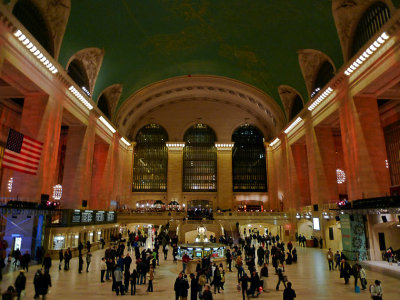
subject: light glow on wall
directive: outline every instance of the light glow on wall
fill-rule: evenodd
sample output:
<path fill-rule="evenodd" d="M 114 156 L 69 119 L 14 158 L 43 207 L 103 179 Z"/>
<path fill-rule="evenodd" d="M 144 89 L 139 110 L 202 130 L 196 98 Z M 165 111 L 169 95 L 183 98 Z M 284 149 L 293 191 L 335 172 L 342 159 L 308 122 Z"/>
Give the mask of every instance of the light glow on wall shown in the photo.
<path fill-rule="evenodd" d="M 302 118 L 300 117 L 298 117 L 289 127 L 284 130 L 285 134 L 287 134 L 294 128 L 295 128 L 296 125 L 302 121 Z"/>
<path fill-rule="evenodd" d="M 56 200 L 60 200 L 62 197 L 62 185 L 58 184 L 54 186 L 53 187 L 53 199 Z"/>
<path fill-rule="evenodd" d="M 386 168 L 389 168 L 389 163 L 387 159 L 386 158 L 385 163 Z"/>
<path fill-rule="evenodd" d="M 280 140 L 281 139 L 277 138 L 273 140 L 270 144 L 271 147 L 275 147 L 273 146 L 278 145 L 279 142 L 280 144 Z"/>
<path fill-rule="evenodd" d="M 99 119 L 112 133 L 115 133 L 116 131 L 116 129 L 102 116 L 100 116 Z"/>
<path fill-rule="evenodd" d="M 18 29 L 15 33 L 14 31 L 14 35 L 35 57 L 53 74 L 57 74 L 58 70 L 41 52 L 22 32 L 22 31 Z"/>
<path fill-rule="evenodd" d="M 344 171 L 340 169 L 337 169 L 336 171 L 337 179 L 337 183 L 339 184 L 343 184 L 346 180 L 346 175 Z"/>
<path fill-rule="evenodd" d="M 346 76 L 350 76 L 351 72 L 352 73 L 358 68 L 367 60 L 368 60 L 371 55 L 382 45 L 389 39 L 389 35 L 385 32 L 383 32 L 357 59 L 356 58 L 353 62 L 347 69 L 344 73 Z"/>
<path fill-rule="evenodd" d="M 315 217 L 313 219 L 313 229 L 316 230 L 320 230 L 320 222 L 319 218 Z"/>
<path fill-rule="evenodd" d="M 13 177 L 10 177 L 7 183 L 7 188 L 8 192 L 10 192 L 11 194 L 13 187 Z"/>

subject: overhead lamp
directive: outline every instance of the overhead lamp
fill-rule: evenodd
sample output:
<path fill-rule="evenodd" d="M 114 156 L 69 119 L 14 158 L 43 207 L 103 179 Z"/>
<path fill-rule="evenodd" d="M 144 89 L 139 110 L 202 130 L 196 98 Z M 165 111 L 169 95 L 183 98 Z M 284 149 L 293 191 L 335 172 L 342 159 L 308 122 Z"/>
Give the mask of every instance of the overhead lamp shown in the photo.
<path fill-rule="evenodd" d="M 281 141 L 279 140 L 281 139 L 277 138 L 273 140 L 270 144 L 271 147 L 273 147 L 279 143 Z"/>
<path fill-rule="evenodd" d="M 129 147 L 131 144 L 130 142 L 123 137 L 122 136 L 120 140 L 125 144 L 125 145 Z"/>
<path fill-rule="evenodd" d="M 32 53 L 35 57 L 47 67 L 52 74 L 56 74 L 59 70 L 55 67 L 50 70 L 51 66 L 52 68 L 53 66 L 45 56 L 38 50 L 37 46 L 24 35 L 21 30 L 20 31 L 19 29 L 14 32 L 14 36 Z"/>
<path fill-rule="evenodd" d="M 389 35 L 385 32 L 384 32 L 372 43 L 371 43 L 369 47 L 357 58 L 353 62 L 344 72 L 345 75 L 348 76 L 353 72 L 366 61 L 369 57 L 371 55 L 389 39 Z"/>
<path fill-rule="evenodd" d="M 168 147 L 172 147 L 183 148 L 185 145 L 185 143 L 166 143 L 167 148 Z"/>
<path fill-rule="evenodd" d="M 217 143 L 214 145 L 218 148 L 232 148 L 234 145 L 234 143 L 227 143 L 221 144 L 223 143 Z"/>
<path fill-rule="evenodd" d="M 330 87 L 329 87 L 308 107 L 308 110 L 311 111 L 313 110 L 325 99 L 333 92 L 333 89 Z"/>
<path fill-rule="evenodd" d="M 292 123 L 287 129 L 286 128 L 284 132 L 286 133 L 284 134 L 288 134 L 296 125 L 302 121 L 302 119 L 303 118 L 299 117 L 293 122 Z"/>
<path fill-rule="evenodd" d="M 112 133 L 115 133 L 116 131 L 116 129 L 102 116 L 100 116 L 99 119 Z"/>
<path fill-rule="evenodd" d="M 69 89 L 69 91 L 73 93 L 75 97 L 79 100 L 90 110 L 94 109 L 93 108 L 93 107 L 86 99 L 75 87 L 71 85 Z"/>

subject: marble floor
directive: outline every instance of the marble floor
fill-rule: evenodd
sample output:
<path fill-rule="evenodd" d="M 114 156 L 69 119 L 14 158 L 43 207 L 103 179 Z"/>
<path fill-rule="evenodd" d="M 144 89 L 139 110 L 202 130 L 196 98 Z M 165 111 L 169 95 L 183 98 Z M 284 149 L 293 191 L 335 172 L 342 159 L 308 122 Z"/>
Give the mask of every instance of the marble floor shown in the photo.
<path fill-rule="evenodd" d="M 339 271 L 329 271 L 326 261 L 326 250 L 298 248 L 298 263 L 286 267 L 286 274 L 297 294 L 297 299 L 344 299 L 348 300 L 357 299 L 370 299 L 369 291 L 363 291 L 359 294 L 354 293 L 354 280 L 351 279 L 350 284 L 346 286 L 343 280 L 339 278 Z M 53 266 L 50 271 L 53 285 L 51 292 L 46 299 L 103 299 L 108 299 L 117 297 L 111 290 L 111 282 L 100 283 L 99 262 L 103 254 L 103 250 L 94 251 L 89 273 L 78 274 L 77 258 L 71 259 L 71 271 L 58 271 L 58 262 L 53 260 Z M 177 267 L 172 261 L 172 256 L 166 261 L 162 260 L 160 265 L 156 270 L 153 293 L 146 292 L 147 285 L 138 286 L 137 296 L 123 296 L 126 297 L 137 297 L 141 299 L 174 299 L 173 285 L 177 274 Z M 368 285 L 378 278 L 382 283 L 385 300 L 395 300 L 400 299 L 399 292 L 400 280 L 372 271 L 367 271 Z M 241 299 L 241 295 L 236 289 L 236 272 L 228 273 L 226 277 L 225 289 L 222 293 L 214 295 L 214 299 Z M 282 299 L 283 288 L 279 291 L 275 291 L 275 286 L 277 282 L 277 277 L 270 269 L 270 276 L 268 280 L 268 292 L 260 294 L 259 299 Z M 33 276 L 38 267 L 32 266 L 27 274 L 27 299 L 33 299 Z M 3 292 L 9 284 L 13 284 L 19 271 L 5 273 L 0 286 Z"/>

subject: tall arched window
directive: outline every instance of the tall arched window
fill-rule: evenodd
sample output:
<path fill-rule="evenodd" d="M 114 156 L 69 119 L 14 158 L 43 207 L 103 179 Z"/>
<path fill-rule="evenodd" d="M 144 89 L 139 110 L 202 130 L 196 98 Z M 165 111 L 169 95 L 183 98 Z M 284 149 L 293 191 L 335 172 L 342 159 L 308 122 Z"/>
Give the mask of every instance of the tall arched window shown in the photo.
<path fill-rule="evenodd" d="M 99 109 L 103 112 L 108 119 L 111 119 L 111 114 L 109 109 L 107 97 L 103 94 L 102 94 L 99 99 L 97 105 Z"/>
<path fill-rule="evenodd" d="M 82 88 L 85 87 L 86 91 L 89 91 L 89 81 L 84 67 L 81 62 L 76 59 L 74 59 L 69 65 L 67 70 L 68 74 L 75 82 L 78 86 Z"/>
<path fill-rule="evenodd" d="M 233 188 L 233 192 L 263 192 L 267 191 L 266 161 L 263 135 L 260 130 L 253 126 L 249 125 L 243 125 L 234 132 L 232 136 L 232 140 L 234 143 L 232 158 Z"/>
<path fill-rule="evenodd" d="M 355 55 L 370 39 L 375 33 L 379 31 L 382 26 L 390 19 L 390 11 L 388 7 L 384 2 L 378 1 L 370 6 L 365 12 L 361 18 L 356 28 L 353 40 L 351 52 L 351 56 Z"/>
<path fill-rule="evenodd" d="M 36 39 L 41 45 L 50 55 L 54 56 L 54 47 L 52 37 L 45 21 L 40 11 L 31 1 L 27 0 L 19 0 L 15 5 L 13 9 L 13 14 L 22 24 Z"/>
<path fill-rule="evenodd" d="M 187 130 L 184 136 L 184 140 L 186 143 L 183 152 L 183 192 L 212 192 L 217 190 L 217 151 L 215 146 L 216 136 L 213 130 L 209 126 L 202 124 L 197 124 Z"/>
<path fill-rule="evenodd" d="M 290 113 L 290 119 L 288 120 L 292 120 L 303 108 L 303 103 L 299 95 L 296 95 L 296 96 L 293 101 L 292 107 Z"/>
<path fill-rule="evenodd" d="M 334 77 L 334 69 L 332 65 L 329 61 L 325 61 L 320 67 L 319 69 L 313 85 L 313 92 L 311 95 L 311 99 Z"/>
<path fill-rule="evenodd" d="M 140 129 L 136 136 L 136 143 L 134 154 L 133 181 L 132 191 L 137 192 L 165 192 L 167 189 L 167 174 L 168 152 L 165 142 L 168 141 L 168 135 L 164 128 L 157 124 L 149 124 Z"/>

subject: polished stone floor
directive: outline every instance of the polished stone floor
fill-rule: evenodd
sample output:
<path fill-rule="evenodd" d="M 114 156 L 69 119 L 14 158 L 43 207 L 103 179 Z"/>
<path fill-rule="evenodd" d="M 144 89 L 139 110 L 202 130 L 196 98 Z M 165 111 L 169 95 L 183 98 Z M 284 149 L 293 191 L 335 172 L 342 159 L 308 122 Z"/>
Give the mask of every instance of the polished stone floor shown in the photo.
<path fill-rule="evenodd" d="M 354 294 L 354 281 L 352 278 L 349 285 L 345 286 L 337 271 L 329 271 L 326 261 L 326 250 L 298 248 L 298 256 L 299 260 L 297 264 L 286 266 L 286 274 L 297 294 L 297 299 L 341 299 L 370 299 L 369 292 L 363 291 L 359 294 Z M 82 299 L 109 299 L 117 296 L 111 290 L 111 282 L 100 283 L 99 262 L 104 250 L 94 251 L 92 262 L 89 273 L 78 274 L 76 257 L 71 262 L 71 271 L 58 271 L 58 261 L 53 261 L 53 266 L 50 271 L 53 284 L 50 295 L 45 299 L 74 299 L 78 297 Z M 138 286 L 137 297 L 141 299 L 174 299 L 173 285 L 177 274 L 177 267 L 172 261 L 172 256 L 166 261 L 161 260 L 161 266 L 156 269 L 154 284 L 154 293 L 146 293 L 146 286 Z M 368 285 L 376 279 L 381 280 L 384 292 L 384 299 L 389 300 L 400 299 L 399 292 L 400 280 L 375 272 L 367 270 Z M 241 295 L 236 289 L 236 272 L 226 274 L 225 290 L 220 294 L 215 295 L 214 299 L 241 299 Z M 259 299 L 282 299 L 283 288 L 279 291 L 275 291 L 275 286 L 277 282 L 277 277 L 270 269 L 270 276 L 268 280 L 268 292 L 260 294 Z M 37 268 L 32 265 L 27 275 L 27 299 L 33 299 L 33 276 Z M 13 284 L 18 271 L 4 274 L 4 278 L 0 285 L 3 292 L 9 284 Z"/>

